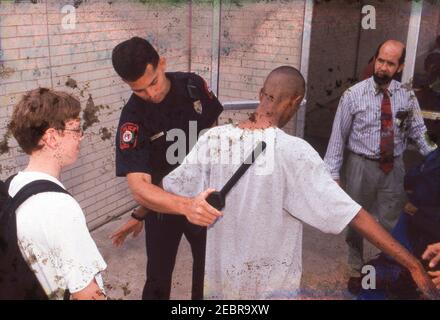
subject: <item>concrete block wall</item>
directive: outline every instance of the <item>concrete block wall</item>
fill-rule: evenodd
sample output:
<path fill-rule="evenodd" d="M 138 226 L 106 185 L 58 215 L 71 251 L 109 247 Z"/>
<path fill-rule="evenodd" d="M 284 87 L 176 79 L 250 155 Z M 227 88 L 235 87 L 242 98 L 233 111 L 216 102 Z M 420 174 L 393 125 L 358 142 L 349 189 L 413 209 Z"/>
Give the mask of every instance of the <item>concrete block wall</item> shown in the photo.
<path fill-rule="evenodd" d="M 236 1 L 222 1 L 220 13 L 221 24 L 220 35 L 219 88 L 218 94 L 220 101 L 256 100 L 264 79 L 271 70 L 280 65 L 290 65 L 300 68 L 300 62 L 304 13 L 304 1 L 300 0 L 277 1 L 259 1 L 240 0 Z M 200 0 L 192 3 L 191 70 L 203 76 L 211 84 L 213 12 L 213 2 L 209 0 Z M 240 113 L 247 115 L 252 110 L 226 112 L 218 123 L 226 122 L 233 115 L 238 118 Z M 287 124 L 285 128 L 286 132 L 293 134 L 295 129 L 295 119 Z"/>
<path fill-rule="evenodd" d="M 82 108 L 95 112 L 100 122 L 90 124 L 82 144 L 79 160 L 62 173 L 61 180 L 78 200 L 85 213 L 90 228 L 94 228 L 135 206 L 124 179 L 115 177 L 114 163 L 115 131 L 121 108 L 130 96 L 130 90 L 117 76 L 111 65 L 111 51 L 116 44 L 135 35 L 147 38 L 168 61 L 168 71 L 196 71 L 210 83 L 212 32 L 212 0 L 182 1 L 124 0 L 105 1 L 101 0 L 89 0 L 79 1 L 39 0 L 35 3 L 1 0 L 0 5 L 0 180 L 21 169 L 26 165 L 27 157 L 19 149 L 14 139 L 6 136 L 6 128 L 14 106 L 25 92 L 40 86 L 48 87 L 73 93 L 81 100 Z M 255 99 L 265 77 L 271 69 L 283 63 L 299 67 L 304 6 L 304 0 L 250 1 L 240 0 L 236 1 L 223 1 L 222 12 L 220 75 L 220 101 Z M 64 30 L 61 25 L 64 15 L 60 10 L 65 4 L 76 4 L 76 26 L 74 30 Z M 251 110 L 239 112 L 225 112 L 220 123 L 235 121 L 248 116 Z M 293 132 L 293 124 L 285 129 Z"/>
<path fill-rule="evenodd" d="M 120 111 L 130 94 L 129 88 L 121 81 L 112 68 L 111 59 L 111 51 L 116 44 L 135 35 L 149 39 L 168 60 L 168 70 L 188 70 L 189 9 L 186 3 L 171 5 L 158 4 L 153 1 L 141 3 L 140 1 L 83 1 L 76 10 L 76 28 L 72 30 L 64 30 L 61 25 L 61 21 L 65 14 L 61 13 L 62 6 L 74 2 L 49 0 L 36 3 L 15 3 L 2 1 L 0 11 L 1 66 L 0 83 L 0 143 L 4 137 L 13 106 L 17 103 L 24 92 L 42 86 L 70 92 L 80 98 L 83 109 L 95 107 L 99 122 L 91 125 L 86 131 L 86 136 L 82 143 L 80 156 L 77 162 L 62 173 L 61 180 L 80 203 L 85 212 L 90 228 L 94 228 L 115 216 L 125 212 L 135 205 L 124 179 L 115 177 L 114 158 L 115 133 Z M 3 148 L 0 157 L 0 178 L 5 178 L 20 169 L 26 164 L 27 158 L 19 149 L 14 139 L 8 139 L 9 149 Z"/>
<path fill-rule="evenodd" d="M 253 109 L 245 109 L 241 110 L 227 110 L 223 112 L 219 118 L 219 125 L 228 124 L 235 124 L 241 121 L 248 119 L 249 117 L 254 111 Z"/>
<path fill-rule="evenodd" d="M 222 6 L 221 16 L 220 47 L 220 61 L 219 96 L 222 101 L 257 100 L 259 91 L 263 84 L 265 78 L 271 70 L 278 66 L 290 65 L 300 69 L 300 64 L 304 16 L 304 1 L 293 0 L 287 1 L 277 0 L 275 1 L 226 1 Z M 295 120 L 288 123 L 283 130 L 293 135 L 295 128 Z"/>
<path fill-rule="evenodd" d="M 212 45 L 213 17 L 213 4 L 211 0 L 199 0 L 197 1 L 193 1 L 191 5 L 191 33 L 190 70 L 200 75 L 207 81 L 208 85 L 211 84 Z"/>

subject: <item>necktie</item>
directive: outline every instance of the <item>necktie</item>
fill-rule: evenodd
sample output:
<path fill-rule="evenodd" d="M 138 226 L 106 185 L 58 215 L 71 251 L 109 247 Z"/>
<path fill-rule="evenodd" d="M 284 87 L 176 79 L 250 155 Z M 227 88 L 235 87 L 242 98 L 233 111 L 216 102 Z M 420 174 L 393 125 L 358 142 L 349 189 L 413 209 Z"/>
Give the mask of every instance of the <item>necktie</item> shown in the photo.
<path fill-rule="evenodd" d="M 387 174 L 393 169 L 394 159 L 394 140 L 393 119 L 391 107 L 390 98 L 387 90 L 383 90 L 383 98 L 381 106 L 381 128 L 380 151 L 380 158 L 379 162 L 381 170 Z"/>

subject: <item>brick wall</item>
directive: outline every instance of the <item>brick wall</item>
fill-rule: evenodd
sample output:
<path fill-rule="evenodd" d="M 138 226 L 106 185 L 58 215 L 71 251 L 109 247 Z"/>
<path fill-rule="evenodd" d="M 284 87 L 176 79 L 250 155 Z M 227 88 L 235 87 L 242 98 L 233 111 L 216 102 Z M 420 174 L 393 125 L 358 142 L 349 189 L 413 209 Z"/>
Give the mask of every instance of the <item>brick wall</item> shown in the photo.
<path fill-rule="evenodd" d="M 168 69 L 188 71 L 189 12 L 187 3 L 172 6 L 152 3 L 143 4 L 138 1 L 84 1 L 76 10 L 76 28 L 72 30 L 64 30 L 61 25 L 61 19 L 65 16 L 61 12 L 62 5 L 73 2 L 49 0 L 34 4 L 1 2 L 0 19 L 1 44 L 3 69 L 0 90 L 1 101 L 0 126 L 0 135 L 4 136 L 6 124 L 9 120 L 13 107 L 25 91 L 41 86 L 51 87 L 73 93 L 80 98 L 83 108 L 90 102 L 99 107 L 98 115 L 99 121 L 90 127 L 82 144 L 79 160 L 62 173 L 61 180 L 80 203 L 85 212 L 90 227 L 94 227 L 135 206 L 124 179 L 115 177 L 114 160 L 115 129 L 122 107 L 130 94 L 128 87 L 120 80 L 113 70 L 110 57 L 112 48 L 118 43 L 132 36 L 137 35 L 149 39 L 168 60 Z M 26 165 L 27 157 L 21 153 L 14 140 L 9 139 L 10 149 L 0 155 L 0 177 L 4 178 Z M 65 86 L 69 78 L 76 82 L 77 88 Z"/>
<path fill-rule="evenodd" d="M 25 167 L 27 158 L 19 149 L 14 139 L 8 139 L 9 149 L 2 144 L 13 107 L 19 100 L 23 93 L 39 86 L 45 86 L 73 93 L 80 99 L 83 109 L 93 105 L 98 108 L 98 123 L 94 123 L 88 130 L 82 144 L 80 156 L 77 162 L 62 173 L 61 180 L 78 200 L 86 215 L 89 227 L 93 228 L 135 206 L 124 179 L 115 177 L 114 162 L 114 135 L 121 108 L 130 95 L 129 89 L 113 71 L 110 58 L 113 47 L 118 43 L 135 35 L 147 38 L 168 61 L 168 71 L 195 71 L 210 81 L 212 29 L 212 1 L 200 0 L 191 2 L 179 1 L 93 0 L 75 1 L 80 4 L 76 10 L 76 29 L 64 30 L 60 24 L 65 14 L 61 13 L 61 7 L 74 1 L 40 0 L 35 4 L 24 1 L 17 3 L 2 0 L 0 7 L 0 180 Z M 224 101 L 232 99 L 254 99 L 267 73 L 277 65 L 287 64 L 299 67 L 304 5 L 302 0 L 284 1 L 280 0 L 268 3 L 257 1 L 224 1 L 222 12 L 220 79 L 220 99 Z M 248 115 L 244 112 L 230 112 L 223 114 L 221 123 L 228 122 L 229 117 L 239 118 Z M 291 123 L 287 130 L 293 130 Z"/>
<path fill-rule="evenodd" d="M 198 1 L 193 1 L 191 13 L 192 14 L 191 25 L 191 71 L 201 75 L 210 85 L 211 81 L 212 46 L 212 31 L 213 27 L 212 23 L 213 15 L 213 10 L 212 1 L 208 0 L 200 0 Z"/>
<path fill-rule="evenodd" d="M 211 83 L 213 8 L 211 0 L 186 1 L 122 1 L 86 0 L 80 3 L 76 11 L 77 24 L 75 30 L 64 30 L 61 26 L 61 6 L 74 1 L 41 0 L 36 4 L 8 1 L 0 1 L 0 178 L 4 178 L 26 165 L 27 158 L 19 149 L 13 139 L 9 139 L 9 149 L 4 148 L 2 142 L 13 107 L 24 92 L 39 86 L 45 86 L 74 93 L 81 99 L 83 108 L 92 103 L 98 107 L 99 122 L 91 125 L 84 140 L 79 161 L 62 173 L 62 180 L 78 200 L 85 211 L 90 226 L 94 227 L 127 210 L 134 205 L 124 180 L 114 176 L 114 134 L 121 108 L 131 93 L 113 71 L 110 58 L 112 48 L 121 41 L 135 35 L 148 38 L 168 60 L 168 70 L 197 72 Z M 309 65 L 307 124 L 308 133 L 329 137 L 339 95 L 361 71 L 379 42 L 389 38 L 406 41 L 411 5 L 409 1 L 369 1 L 377 10 L 377 30 L 360 30 L 360 4 L 356 1 L 336 0 L 315 2 L 312 25 L 312 36 Z M 304 0 L 251 1 L 222 1 L 221 9 L 219 97 L 221 101 L 257 99 L 257 94 L 268 72 L 277 66 L 285 64 L 299 67 L 300 63 L 304 7 Z M 247 117 L 252 110 L 224 112 L 219 123 L 226 123 Z M 427 9 L 425 3 L 423 27 L 430 31 L 429 24 L 439 22 L 439 15 L 435 16 L 434 6 Z M 284 129 L 291 134 L 295 130 L 293 120 Z M 76 82 L 77 88 L 66 86 L 68 80 Z M 421 33 L 423 46 L 428 42 Z"/>
<path fill-rule="evenodd" d="M 221 101 L 256 100 L 265 78 L 271 70 L 280 65 L 290 65 L 299 69 L 300 65 L 302 34 L 304 19 L 304 1 L 293 0 L 289 1 L 226 1 L 222 6 L 221 16 L 220 47 L 220 62 L 219 95 Z M 288 123 L 284 130 L 293 135 L 295 128 L 294 119 Z"/>
<path fill-rule="evenodd" d="M 249 116 L 255 111 L 252 109 L 244 109 L 242 110 L 227 110 L 223 112 L 219 118 L 219 125 L 226 124 L 237 123 L 243 120 L 245 120 L 249 118 Z"/>
<path fill-rule="evenodd" d="M 292 0 L 288 1 L 222 1 L 220 13 L 221 25 L 220 34 L 219 89 L 218 94 L 220 101 L 256 100 L 260 89 L 267 74 L 276 67 L 282 65 L 291 65 L 299 68 L 300 62 L 304 7 L 304 1 Z M 213 11 L 212 1 L 202 0 L 192 3 L 192 23 L 191 70 L 200 74 L 209 82 L 211 82 Z M 231 114 L 238 118 L 240 113 L 246 115 L 252 110 L 238 111 L 225 113 L 220 120 L 220 123 L 227 122 Z M 286 124 L 285 130 L 290 133 L 294 132 L 294 120 Z"/>

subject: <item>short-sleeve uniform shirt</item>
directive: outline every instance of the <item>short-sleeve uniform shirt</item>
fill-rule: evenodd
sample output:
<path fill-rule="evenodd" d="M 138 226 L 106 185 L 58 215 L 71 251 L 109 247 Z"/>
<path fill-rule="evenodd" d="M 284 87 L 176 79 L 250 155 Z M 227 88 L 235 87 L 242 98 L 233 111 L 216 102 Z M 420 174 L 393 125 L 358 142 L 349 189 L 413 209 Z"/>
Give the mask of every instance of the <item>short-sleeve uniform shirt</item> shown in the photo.
<path fill-rule="evenodd" d="M 116 176 L 125 176 L 129 173 L 137 172 L 151 174 L 153 184 L 158 185 L 164 176 L 177 167 L 180 162 L 175 160 L 180 156 L 182 161 L 190 149 L 190 142 L 195 143 L 201 130 L 211 127 L 224 109 L 218 100 L 208 88 L 205 81 L 197 74 L 176 72 L 165 74 L 171 82 L 170 90 L 164 99 L 159 103 L 148 102 L 133 94 L 122 110 L 118 127 L 116 140 Z M 182 148 L 178 148 L 177 143 L 185 145 L 184 152 L 181 152 Z"/>

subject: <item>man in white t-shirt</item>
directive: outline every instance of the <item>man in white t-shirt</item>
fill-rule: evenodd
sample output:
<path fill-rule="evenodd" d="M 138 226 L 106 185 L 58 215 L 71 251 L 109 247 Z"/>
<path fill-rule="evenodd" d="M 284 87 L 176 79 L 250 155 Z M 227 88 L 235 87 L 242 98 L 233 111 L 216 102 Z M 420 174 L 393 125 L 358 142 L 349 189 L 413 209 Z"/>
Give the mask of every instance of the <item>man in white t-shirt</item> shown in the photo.
<path fill-rule="evenodd" d="M 107 268 L 105 263 L 88 231 L 84 215 L 78 203 L 69 194 L 53 192 L 43 192 L 30 197 L 16 210 L 17 232 L 18 243 L 21 253 L 35 274 L 49 299 L 63 299 L 67 289 L 70 293 L 72 299 L 105 299 L 104 287 L 100 273 Z M 79 101 L 66 93 L 40 88 L 26 93 L 14 110 L 10 127 L 13 134 L 21 148 L 30 156 L 28 166 L 13 178 L 9 187 L 9 195 L 13 197 L 26 185 L 35 180 L 50 180 L 65 189 L 58 179 L 63 168 L 75 162 L 78 156 L 82 134 L 79 116 L 81 109 Z"/>
<path fill-rule="evenodd" d="M 284 66 L 276 69 L 269 74 L 259 95 L 260 104 L 255 113 L 247 120 L 235 125 L 229 125 L 213 128 L 203 135 L 181 165 L 167 176 L 163 180 L 165 190 L 181 195 L 192 196 L 209 187 L 220 190 L 260 141 L 266 141 L 266 149 L 227 195 L 223 215 L 208 230 L 207 239 L 204 296 L 208 299 L 267 299 L 294 298 L 298 293 L 302 270 L 302 223 L 306 223 L 324 232 L 338 234 L 349 224 L 355 228 L 375 245 L 392 256 L 409 270 L 417 284 L 426 294 L 435 295 L 435 287 L 419 262 L 394 240 L 372 217 L 355 202 L 333 181 L 317 152 L 304 140 L 288 135 L 279 129 L 284 126 L 297 110 L 305 94 L 305 82 L 299 71 L 292 67 Z"/>

